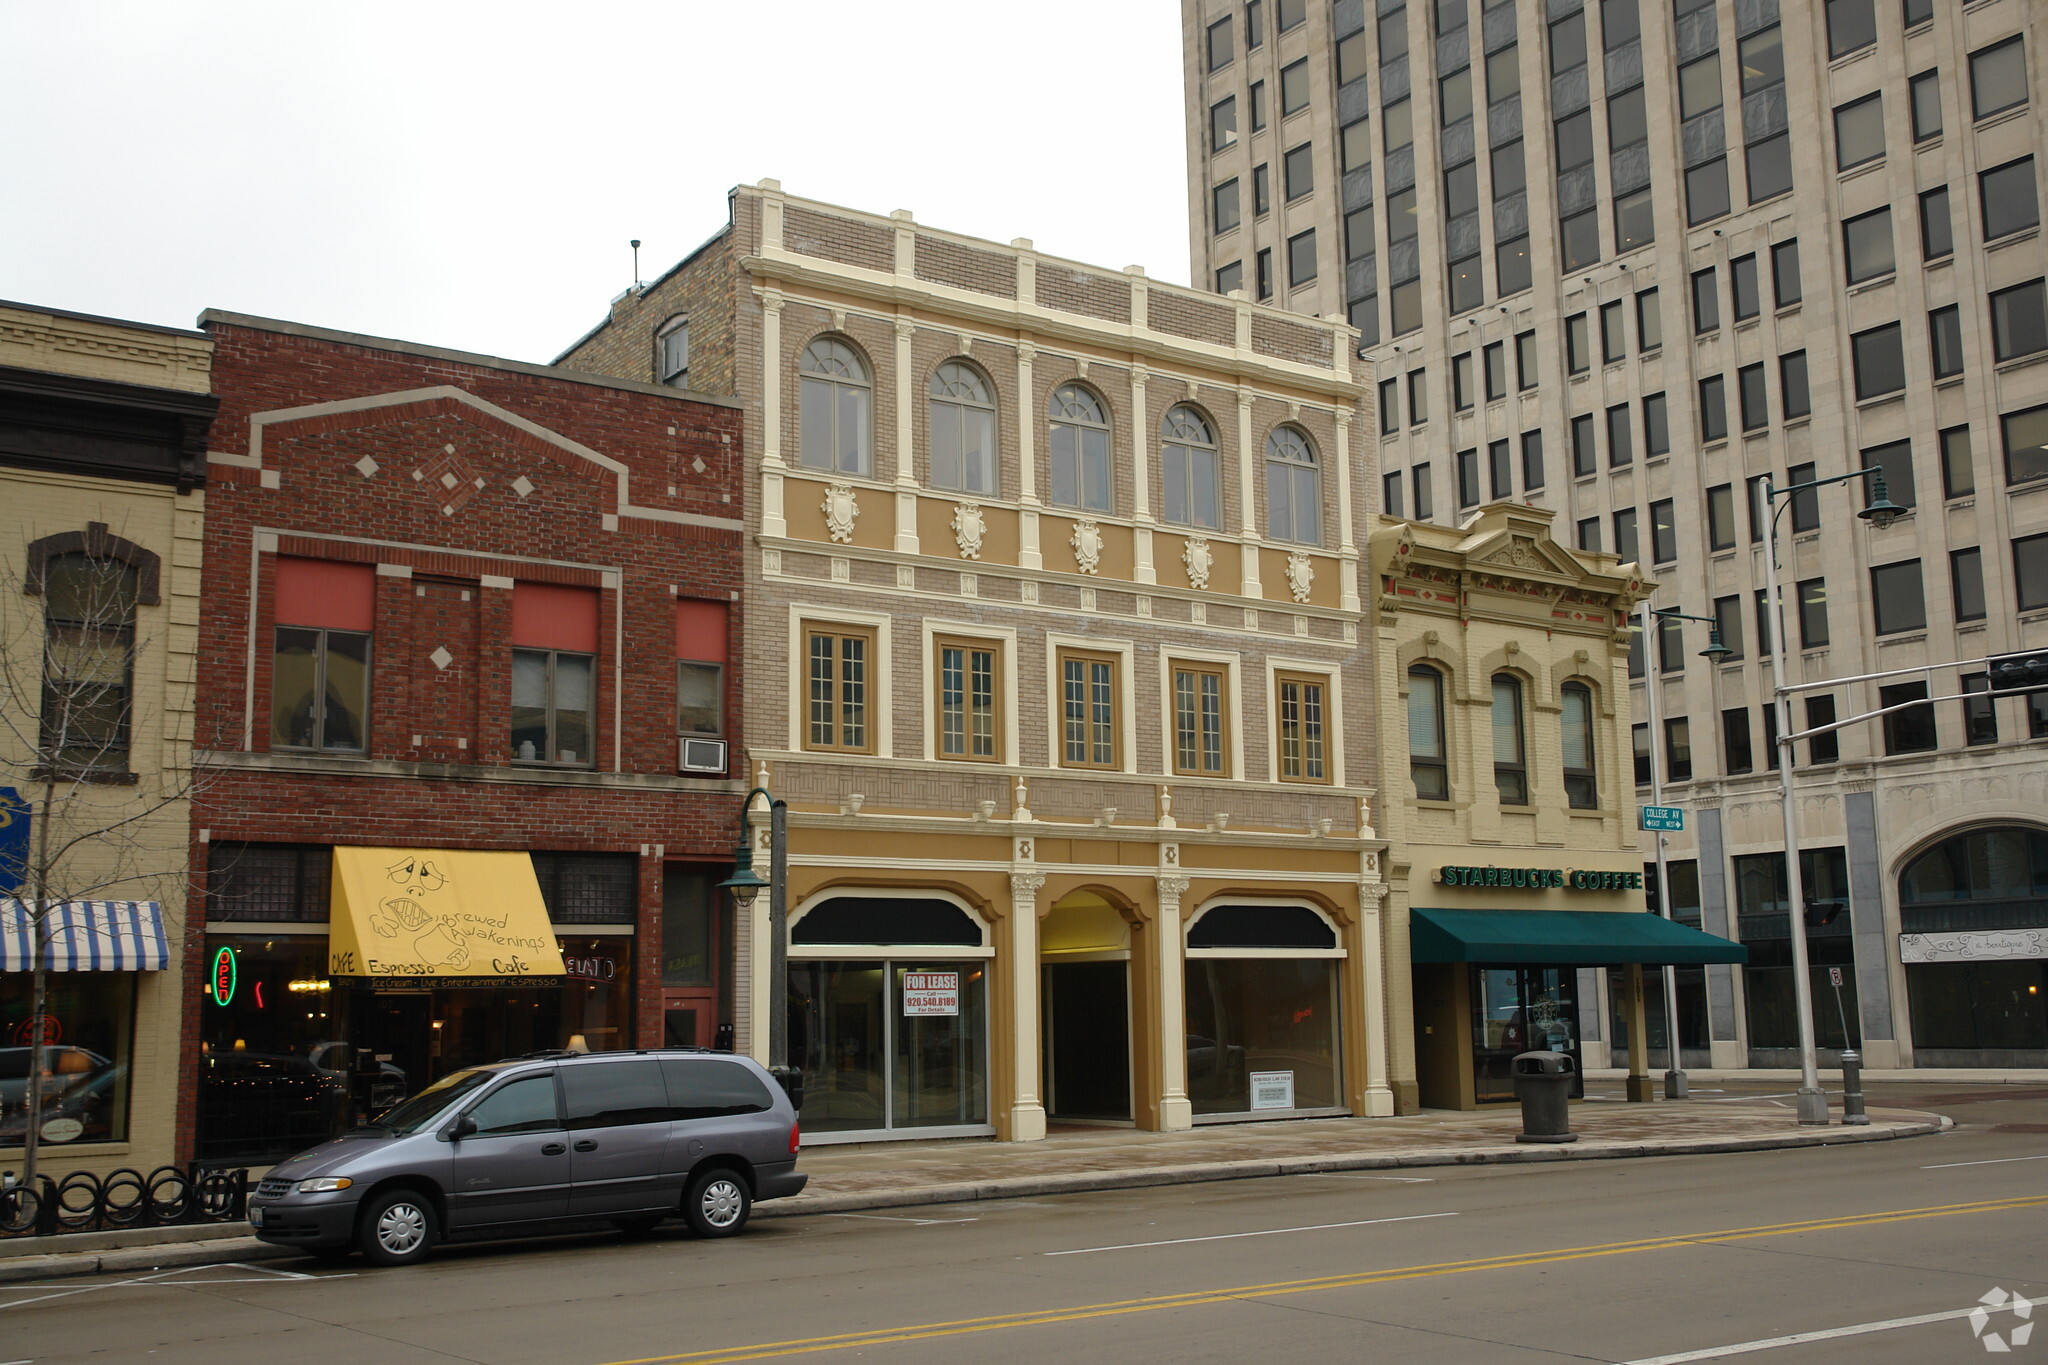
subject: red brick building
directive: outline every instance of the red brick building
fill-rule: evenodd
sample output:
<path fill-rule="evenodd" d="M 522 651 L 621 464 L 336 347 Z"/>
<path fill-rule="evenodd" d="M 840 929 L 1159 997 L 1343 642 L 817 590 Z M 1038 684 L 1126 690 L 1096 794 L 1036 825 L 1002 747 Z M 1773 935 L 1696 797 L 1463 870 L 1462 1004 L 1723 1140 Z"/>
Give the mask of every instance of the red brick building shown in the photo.
<path fill-rule="evenodd" d="M 362 1106 L 397 1097 L 460 1065 L 542 1048 L 712 1044 L 733 1015 L 729 912 L 713 886 L 729 872 L 745 778 L 736 670 L 741 576 L 741 409 L 729 398 L 210 311 L 219 410 L 211 442 L 194 746 L 208 773 L 194 808 L 194 869 L 204 869 L 204 934 L 190 935 L 187 1052 L 198 1065 L 182 1118 L 186 1147 L 204 1159 L 266 1160 L 319 1139 Z M 490 896 L 467 906 L 479 922 L 545 913 L 563 960 L 491 949 L 493 940 L 419 936 L 417 979 L 376 976 L 328 951 L 330 934 L 397 943 L 415 903 L 397 896 L 366 920 L 361 876 L 433 885 L 466 865 L 488 870 Z"/>

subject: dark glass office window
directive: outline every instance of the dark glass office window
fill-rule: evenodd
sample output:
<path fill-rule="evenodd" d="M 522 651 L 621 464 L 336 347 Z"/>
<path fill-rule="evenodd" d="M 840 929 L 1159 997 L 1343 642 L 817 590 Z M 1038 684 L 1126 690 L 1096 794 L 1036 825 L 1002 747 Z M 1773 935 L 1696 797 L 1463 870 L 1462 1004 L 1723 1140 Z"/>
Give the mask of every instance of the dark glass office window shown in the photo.
<path fill-rule="evenodd" d="M 1793 187 L 1792 166 L 1789 133 L 1779 133 L 1750 144 L 1745 153 L 1749 203 L 1755 205 L 1789 192 Z"/>
<path fill-rule="evenodd" d="M 1368 74 L 1371 63 L 1367 32 L 1362 29 L 1339 40 L 1336 49 L 1338 83 L 1344 85 L 1362 79 Z"/>
<path fill-rule="evenodd" d="M 1991 241 L 2038 225 L 2040 218 L 2034 171 L 2034 158 L 2030 155 L 1982 172 L 1979 177 L 1981 206 L 1984 222 L 1984 240 Z"/>
<path fill-rule="evenodd" d="M 1746 774 L 1754 769 L 1748 708 L 1740 707 L 1721 711 L 1721 723 L 1724 753 L 1724 772 L 1729 775 Z"/>
<path fill-rule="evenodd" d="M 1600 309 L 1600 331 L 1603 363 L 1611 364 L 1626 359 L 1627 343 L 1622 300 L 1615 300 L 1602 305 Z"/>
<path fill-rule="evenodd" d="M 1491 179 L 1492 193 L 1496 204 L 1526 189 L 1526 171 L 1523 140 L 1517 138 L 1494 147 L 1490 153 Z"/>
<path fill-rule="evenodd" d="M 1966 745 L 1995 744 L 1998 738 L 1995 701 L 1989 694 L 1990 682 L 1988 673 L 1963 674 L 1960 680 L 1966 693 L 1974 694 L 1962 703 Z"/>
<path fill-rule="evenodd" d="M 1813 649 L 1827 646 L 1831 642 L 1824 578 L 1801 580 L 1796 586 L 1796 594 L 1802 649 Z"/>
<path fill-rule="evenodd" d="M 1439 104 L 1441 125 L 1446 127 L 1471 116 L 1473 107 L 1472 72 L 1467 66 L 1439 78 Z"/>
<path fill-rule="evenodd" d="M 1881 566 L 1873 566 L 1870 571 L 1875 631 L 1880 635 L 1925 629 L 1926 617 L 1920 560 L 1914 559 Z"/>
<path fill-rule="evenodd" d="M 1579 12 L 1550 24 L 1550 68 L 1554 76 L 1587 63 L 1587 45 L 1584 13 Z"/>
<path fill-rule="evenodd" d="M 2044 279 L 2035 280 L 1993 293 L 1990 298 L 1996 360 L 2003 361 L 2048 350 L 2048 296 L 2044 296 Z"/>
<path fill-rule="evenodd" d="M 1800 486 L 1814 482 L 1817 476 L 1815 464 L 1808 462 L 1788 467 L 1784 488 L 1800 490 L 1790 494 L 1790 519 L 1793 532 L 1800 533 L 1818 530 L 1821 523 L 1820 514 L 1819 489 Z"/>
<path fill-rule="evenodd" d="M 2024 37 L 2015 36 L 1970 54 L 1973 114 L 1979 120 L 2026 102 L 2028 98 Z"/>
<path fill-rule="evenodd" d="M 1381 380 L 1378 387 L 1380 430 L 1382 434 L 1394 434 L 1399 428 L 1399 379 L 1394 379 Z"/>
<path fill-rule="evenodd" d="M 1851 341 L 1857 400 L 1871 399 L 1901 390 L 1906 384 L 1901 329 L 1897 322 L 1851 335 Z"/>
<path fill-rule="evenodd" d="M 1407 391 L 1409 410 L 1409 423 L 1412 427 L 1428 421 L 1428 406 L 1425 370 L 1418 369 L 1407 374 Z"/>
<path fill-rule="evenodd" d="M 1740 411 L 1743 430 L 1747 432 L 1765 428 L 1769 422 L 1765 368 L 1761 363 L 1744 367 L 1738 371 L 1738 390 Z"/>
<path fill-rule="evenodd" d="M 1688 169 L 1685 174 L 1689 225 L 1696 225 L 1727 214 L 1731 209 L 1725 156 Z"/>
<path fill-rule="evenodd" d="M 1255 255 L 1256 296 L 1262 300 L 1269 299 L 1273 293 L 1272 248 L 1262 248 Z"/>
<path fill-rule="evenodd" d="M 1730 262 L 1731 280 L 1731 296 L 1734 318 L 1739 321 L 1757 316 L 1760 311 L 1760 292 L 1756 257 L 1753 253 L 1736 258 Z"/>
<path fill-rule="evenodd" d="M 1921 236 L 1924 260 L 1933 261 L 1953 254 L 1953 234 L 1949 192 L 1947 186 L 1942 186 L 1919 195 Z"/>
<path fill-rule="evenodd" d="M 1716 598 L 1714 606 L 1715 631 L 1723 648 L 1730 652 L 1721 657 L 1723 661 L 1734 661 L 1744 656 L 1744 615 L 1741 595 L 1737 594 Z"/>
<path fill-rule="evenodd" d="M 1673 782 L 1686 782 L 1692 779 L 1692 756 L 1689 734 L 1689 720 L 1683 717 L 1665 719 L 1666 778 Z"/>
<path fill-rule="evenodd" d="M 1692 275 L 1692 297 L 1694 333 L 1698 335 L 1715 330 L 1720 326 L 1719 303 L 1715 270 L 1709 268 Z"/>
<path fill-rule="evenodd" d="M 1646 352 L 1661 348 L 1662 343 L 1660 298 L 1658 289 L 1654 287 L 1636 293 L 1636 310 L 1639 352 Z"/>
<path fill-rule="evenodd" d="M 2018 611 L 2030 611 L 2048 607 L 2048 533 L 2014 539 L 2012 545 Z"/>
<path fill-rule="evenodd" d="M 1800 350 L 1780 357 L 1781 401 L 1784 418 L 1788 420 L 1809 415 L 1811 410 L 1808 384 L 1806 351 Z"/>
<path fill-rule="evenodd" d="M 1883 717 L 1883 730 L 1887 756 L 1934 750 L 1938 743 L 1935 713 L 1931 703 L 1895 712 Z M 1887 708 L 1925 699 L 1929 695 L 1926 682 L 1907 682 L 1881 686 L 1879 690 L 1879 707 Z"/>
<path fill-rule="evenodd" d="M 1408 34 L 1408 17 L 1405 7 L 1381 15 L 1377 21 L 1379 56 L 1382 65 L 1393 62 L 1407 54 L 1409 49 Z"/>
<path fill-rule="evenodd" d="M 1527 331 L 1517 335 L 1515 339 L 1517 379 L 1518 389 L 1525 391 L 1536 387 L 1538 383 L 1538 354 L 1535 331 Z"/>
<path fill-rule="evenodd" d="M 1413 107 L 1411 99 L 1405 98 L 1386 104 L 1382 110 L 1382 139 L 1384 149 L 1389 155 L 1413 144 Z"/>
<path fill-rule="evenodd" d="M 1410 477 L 1415 519 L 1427 521 L 1433 517 L 1433 489 L 1432 466 L 1426 463 L 1412 467 Z"/>
<path fill-rule="evenodd" d="M 1948 378 L 1962 373 L 1964 368 L 1963 350 L 1958 305 L 1952 305 L 1929 312 L 1929 337 L 1933 378 L 1937 380 Z"/>
<path fill-rule="evenodd" d="M 1473 408 L 1475 400 L 1474 379 L 1474 357 L 1470 351 L 1452 357 L 1452 384 L 1454 409 L 1461 411 Z"/>
<path fill-rule="evenodd" d="M 1487 56 L 1486 63 L 1487 97 L 1491 104 L 1520 93 L 1520 72 L 1519 45 L 1511 45 Z"/>
<path fill-rule="evenodd" d="M 1808 738 L 1808 762 L 1815 765 L 1839 762 L 1839 731 L 1827 730 Z M 1831 695 L 1808 696 L 1805 700 L 1805 729 L 1810 730 L 1835 723 L 1836 715 L 1835 699 Z"/>
<path fill-rule="evenodd" d="M 1643 402 L 1643 426 L 1646 458 L 1652 458 L 1669 453 L 1670 448 L 1666 397 L 1663 392 L 1644 396 Z"/>
<path fill-rule="evenodd" d="M 1802 302 L 1803 292 L 1797 239 L 1774 244 L 1771 250 L 1775 307 L 1783 308 Z"/>
<path fill-rule="evenodd" d="M 1939 435 L 1941 466 L 1945 497 L 1951 499 L 1975 493 L 1973 454 L 1969 429 L 1964 425 L 1943 430 Z"/>
<path fill-rule="evenodd" d="M 1844 252 L 1846 283 L 1853 284 L 1893 273 L 1896 267 L 1890 208 L 1885 207 L 1845 220 L 1843 224 Z"/>
<path fill-rule="evenodd" d="M 1507 389 L 1505 342 L 1492 342 L 1482 348 L 1482 360 L 1484 392 L 1487 402 L 1505 398 Z"/>
<path fill-rule="evenodd" d="M 1525 490 L 1541 489 L 1545 481 L 1542 431 L 1538 429 L 1522 433 L 1523 482 Z"/>
<path fill-rule="evenodd" d="M 1311 229 L 1288 238 L 1289 279 L 1290 287 L 1296 287 L 1315 280 L 1317 273 L 1315 230 Z"/>
<path fill-rule="evenodd" d="M 1887 485 L 1889 498 L 1894 503 L 1907 508 L 1916 506 L 1916 482 L 1909 440 L 1900 440 L 1865 449 L 1861 453 L 1861 468 L 1881 468 Z"/>
<path fill-rule="evenodd" d="M 1372 156 L 1369 118 L 1361 118 L 1344 126 L 1340 131 L 1339 140 L 1341 167 L 1347 172 L 1361 169 L 1369 164 Z"/>
<path fill-rule="evenodd" d="M 1588 314 L 1582 312 L 1566 318 L 1565 329 L 1568 372 L 1575 374 L 1589 370 L 1591 362 L 1591 344 Z"/>
<path fill-rule="evenodd" d="M 1636 786 L 1648 786 L 1652 780 L 1649 726 L 1643 722 L 1631 726 L 1634 775 Z M 1630 676 L 1641 676 L 1638 671 Z"/>
<path fill-rule="evenodd" d="M 1220 151 L 1235 144 L 1237 127 L 1235 97 L 1228 97 L 1212 106 L 1210 112 L 1210 138 L 1212 151 Z"/>
<path fill-rule="evenodd" d="M 1830 58 L 1836 58 L 1872 45 L 1876 42 L 1876 25 L 1873 0 L 1827 0 L 1826 9 Z"/>
<path fill-rule="evenodd" d="M 1512 458 L 1512 445 L 1507 439 L 1489 442 L 1488 451 L 1490 498 L 1497 500 L 1509 498 L 1513 493 Z"/>
<path fill-rule="evenodd" d="M 1215 289 L 1218 294 L 1225 294 L 1242 289 L 1242 261 L 1235 261 L 1219 267 L 1216 272 Z"/>
<path fill-rule="evenodd" d="M 1574 477 L 1585 477 L 1597 472 L 1596 456 L 1595 419 L 1590 413 L 1571 418 L 1571 438 L 1573 471 Z"/>
<path fill-rule="evenodd" d="M 1529 289 L 1532 282 L 1532 269 L 1529 251 L 1529 236 L 1525 234 L 1499 242 L 1496 248 L 1496 281 L 1498 297 L 1506 297 Z"/>
<path fill-rule="evenodd" d="M 1638 512 L 1632 507 L 1613 512 L 1612 520 L 1615 554 L 1624 563 L 1639 562 L 1641 558 L 1639 545 Z"/>
<path fill-rule="evenodd" d="M 1459 506 L 1461 510 L 1477 506 L 1481 500 L 1478 463 L 1478 453 L 1476 449 L 1466 449 L 1456 452 L 1455 464 Z"/>
<path fill-rule="evenodd" d="M 1290 201 L 1311 194 L 1314 188 L 1313 155 L 1312 145 L 1305 143 L 1286 152 L 1283 161 L 1283 180 L 1286 198 Z"/>
<path fill-rule="evenodd" d="M 1255 216 L 1263 216 L 1271 210 L 1270 180 L 1269 167 L 1264 162 L 1254 167 L 1253 174 L 1253 207 Z"/>
<path fill-rule="evenodd" d="M 2011 485 L 2048 477 L 2048 404 L 2012 413 L 2002 415 L 2001 424 L 2008 480 Z"/>
<path fill-rule="evenodd" d="M 1598 243 L 1598 215 L 1596 209 L 1589 209 L 1561 220 L 1560 226 L 1563 266 L 1567 271 L 1580 269 L 1600 261 L 1600 249 Z"/>
<path fill-rule="evenodd" d="M 1737 539 L 1734 498 L 1732 485 L 1724 484 L 1707 489 L 1707 515 L 1710 551 L 1734 549 Z"/>
<path fill-rule="evenodd" d="M 1234 59 L 1233 20 L 1227 16 L 1207 26 L 1207 52 L 1209 69 L 1213 71 L 1229 64 Z"/>
<path fill-rule="evenodd" d="M 1723 98 L 1719 52 L 1713 52 L 1681 66 L 1678 73 L 1681 119 L 1688 119 L 1722 106 Z"/>
<path fill-rule="evenodd" d="M 1309 107 L 1310 89 L 1308 62 L 1305 58 L 1283 68 L 1280 75 L 1281 112 L 1284 118 Z"/>
<path fill-rule="evenodd" d="M 1784 72 L 1781 29 L 1776 24 L 1741 39 L 1738 52 L 1742 94 L 1749 95 L 1782 83 Z"/>
<path fill-rule="evenodd" d="M 1911 77 L 1909 85 L 1913 134 L 1916 143 L 1938 137 L 1943 130 L 1938 71 L 1930 70 Z"/>
<path fill-rule="evenodd" d="M 1700 434 L 1701 441 L 1708 443 L 1725 440 L 1728 434 L 1725 394 L 1725 379 L 1721 376 L 1712 376 L 1698 381 Z"/>
<path fill-rule="evenodd" d="M 1609 96 L 1607 108 L 1610 151 L 1617 151 L 1647 140 L 1648 135 L 1644 87 L 1636 86 Z"/>
<path fill-rule="evenodd" d="M 1678 556 L 1674 504 L 1670 499 L 1652 501 L 1649 508 L 1651 524 L 1654 562 L 1659 565 L 1668 565 L 1676 562 Z"/>
<path fill-rule="evenodd" d="M 1404 516 L 1402 474 L 1398 469 L 1384 474 L 1382 478 L 1383 491 L 1381 511 L 1386 515 L 1398 518 Z"/>
<path fill-rule="evenodd" d="M 1240 224 L 1239 192 L 1239 181 L 1235 177 L 1216 186 L 1212 193 L 1213 230 L 1219 234 L 1236 229 Z"/>
<path fill-rule="evenodd" d="M 1606 415 L 1609 467 L 1617 467 L 1629 464 L 1633 458 L 1633 446 L 1630 411 L 1626 403 L 1608 408 Z"/>
<path fill-rule="evenodd" d="M 1961 622 L 1985 619 L 1987 613 L 1982 568 L 1982 551 L 1978 546 L 1950 551 L 1952 602 L 1956 621 Z"/>
<path fill-rule="evenodd" d="M 1576 545 L 1581 551 L 1598 552 L 1601 547 L 1601 519 L 1596 516 L 1578 520 L 1576 528 Z"/>

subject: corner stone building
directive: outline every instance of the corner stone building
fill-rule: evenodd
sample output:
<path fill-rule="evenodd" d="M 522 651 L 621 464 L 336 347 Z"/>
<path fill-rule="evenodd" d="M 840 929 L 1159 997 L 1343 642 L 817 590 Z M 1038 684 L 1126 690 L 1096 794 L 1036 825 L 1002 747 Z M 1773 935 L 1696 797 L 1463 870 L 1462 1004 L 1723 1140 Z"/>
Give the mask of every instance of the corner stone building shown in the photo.
<path fill-rule="evenodd" d="M 580 369 L 737 394 L 747 413 L 745 695 L 751 772 L 789 807 L 787 1060 L 805 1068 L 807 1141 L 986 1133 L 1034 1140 L 1052 1119 L 1174 1128 L 1235 1117 L 1393 1112 L 1382 960 L 1380 841 L 1370 822 L 1377 758 L 1358 593 L 1367 470 L 1356 434 L 1370 418 L 1350 330 L 1041 255 L 1022 239 L 1006 246 L 788 196 L 770 180 L 733 192 L 728 226 L 664 277 L 615 300 L 609 317 L 558 361 Z M 767 1058 L 773 1005 L 769 897 L 761 897 L 738 938 L 737 1046 Z"/>

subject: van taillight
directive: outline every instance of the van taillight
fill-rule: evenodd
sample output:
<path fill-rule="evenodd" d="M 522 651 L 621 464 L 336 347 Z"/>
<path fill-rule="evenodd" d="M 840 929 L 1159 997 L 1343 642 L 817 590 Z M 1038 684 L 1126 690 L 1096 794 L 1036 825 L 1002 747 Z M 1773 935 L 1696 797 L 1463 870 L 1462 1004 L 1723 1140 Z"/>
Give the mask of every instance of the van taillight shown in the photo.
<path fill-rule="evenodd" d="M 789 1136 L 789 1150 L 792 1156 L 798 1154 L 800 1142 L 800 1124 L 793 1121 Z"/>

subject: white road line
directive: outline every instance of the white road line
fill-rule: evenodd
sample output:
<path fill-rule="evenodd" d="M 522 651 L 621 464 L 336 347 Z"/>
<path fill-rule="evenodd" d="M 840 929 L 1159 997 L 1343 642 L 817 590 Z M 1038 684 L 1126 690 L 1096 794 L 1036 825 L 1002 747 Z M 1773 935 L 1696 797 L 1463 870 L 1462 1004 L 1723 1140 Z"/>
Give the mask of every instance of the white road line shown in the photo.
<path fill-rule="evenodd" d="M 39 1303 L 108 1289 L 128 1287 L 200 1288 L 232 1284 L 272 1284 L 355 1277 L 355 1272 L 321 1275 L 274 1269 L 240 1263 L 215 1263 L 207 1265 L 175 1268 L 146 1275 L 88 1285 L 29 1298 L 0 1303 L 0 1311 L 24 1307 Z M 222 1269 L 257 1272 L 248 1277 L 195 1280 L 172 1278 L 196 1272 Z"/>
<path fill-rule="evenodd" d="M 1299 1173 L 1305 1176 L 1319 1176 L 1331 1178 L 1345 1178 L 1367 1180 L 1386 1181 L 1398 1183 L 1436 1183 L 1434 1178 L 1412 1177 L 1399 1177 L 1350 1172 L 1315 1172 L 1311 1173 Z"/>
<path fill-rule="evenodd" d="M 1363 1226 L 1459 1216 L 1456 1212 L 1384 1218 L 1327 1224 L 1185 1238 L 1041 1253 L 1046 1256 L 1061 1256 L 1131 1249 L 1140 1249 L 1164 1246 Z"/>
<path fill-rule="evenodd" d="M 933 1219 L 842 1213 L 831 1215 L 836 1217 L 880 1221 L 890 1221 L 921 1226 L 944 1224 L 955 1224 L 979 1221 L 978 1217 L 946 1219 Z"/>
<path fill-rule="evenodd" d="M 2048 1154 L 2013 1158 L 1993 1159 L 1965 1162 L 1936 1164 L 1922 1167 L 1921 1169 L 1943 1169 L 1990 1164 L 2008 1164 L 2014 1162 L 2041 1160 L 2048 1160 Z"/>
<path fill-rule="evenodd" d="M 1640 1359 L 1624 1365 L 1685 1365 L 1689 1362 L 1708 1361 L 1790 1345 L 1854 1336 L 1965 1318 L 1979 1309 L 1974 1307 L 1787 1335 L 1719 1347 Z"/>

